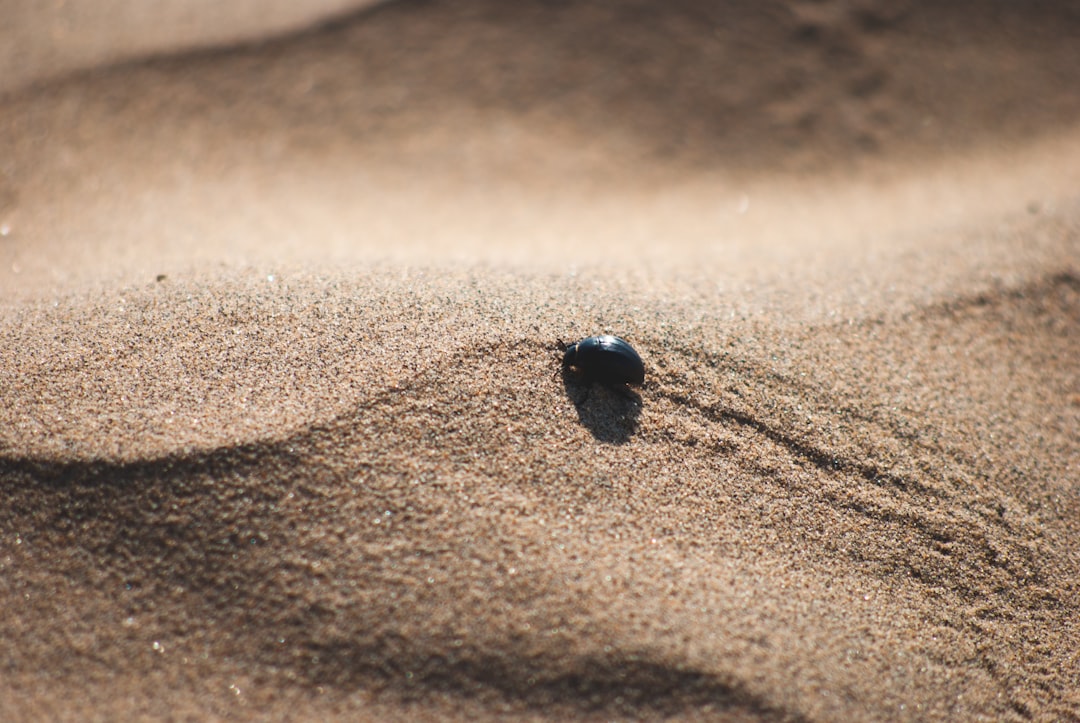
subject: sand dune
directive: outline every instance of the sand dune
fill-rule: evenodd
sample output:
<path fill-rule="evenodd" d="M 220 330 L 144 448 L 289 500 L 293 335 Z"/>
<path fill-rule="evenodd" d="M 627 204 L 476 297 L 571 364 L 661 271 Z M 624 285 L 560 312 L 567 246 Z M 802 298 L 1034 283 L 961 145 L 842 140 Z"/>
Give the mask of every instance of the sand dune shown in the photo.
<path fill-rule="evenodd" d="M 8 93 L 0 104 L 0 491 L 1 715 L 4 720 L 155 718 L 525 719 L 606 718 L 1066 720 L 1080 718 L 1080 476 L 1080 152 L 1077 14 L 1068 4 L 906 3 L 884 13 L 868 3 L 393 3 L 284 39 L 101 67 Z M 559 370 L 558 342 L 602 331 L 629 338 L 647 362 L 647 383 L 636 398 L 582 388 Z"/>

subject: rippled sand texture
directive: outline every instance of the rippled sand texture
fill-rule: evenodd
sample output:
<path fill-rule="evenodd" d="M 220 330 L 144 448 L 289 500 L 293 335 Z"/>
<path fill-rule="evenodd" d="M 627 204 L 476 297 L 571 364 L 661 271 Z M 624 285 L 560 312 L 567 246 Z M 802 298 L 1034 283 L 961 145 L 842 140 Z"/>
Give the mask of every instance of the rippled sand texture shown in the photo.
<path fill-rule="evenodd" d="M 392 2 L 305 32 L 257 43 L 97 67 L 7 92 L 0 109 L 0 719 L 524 719 L 697 718 L 764 720 L 1080 719 L 1080 127 L 1080 15 L 1067 3 L 859 3 L 513 3 Z M 647 363 L 639 402 L 597 387 L 587 395 L 559 370 L 557 343 L 604 331 L 629 338 Z"/>

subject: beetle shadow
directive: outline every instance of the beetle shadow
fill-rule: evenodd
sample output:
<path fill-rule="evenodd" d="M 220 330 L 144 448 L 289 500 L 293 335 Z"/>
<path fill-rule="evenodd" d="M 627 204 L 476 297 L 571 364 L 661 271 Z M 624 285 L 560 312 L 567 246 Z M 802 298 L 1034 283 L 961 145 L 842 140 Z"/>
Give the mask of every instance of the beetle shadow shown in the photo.
<path fill-rule="evenodd" d="M 574 404 L 581 424 L 587 428 L 598 441 L 614 444 L 625 444 L 638 428 L 643 401 L 639 394 L 627 387 L 613 388 L 597 383 L 583 383 L 567 371 L 562 374 L 565 391 L 568 397 Z"/>

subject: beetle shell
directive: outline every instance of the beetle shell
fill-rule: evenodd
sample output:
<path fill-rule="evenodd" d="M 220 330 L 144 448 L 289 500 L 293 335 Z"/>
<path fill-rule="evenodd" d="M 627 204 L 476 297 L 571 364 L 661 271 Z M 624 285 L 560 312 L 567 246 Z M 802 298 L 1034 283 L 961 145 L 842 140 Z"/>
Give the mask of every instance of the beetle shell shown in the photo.
<path fill-rule="evenodd" d="M 564 368 L 577 370 L 577 374 L 587 383 L 597 382 L 609 386 L 618 386 L 627 384 L 640 385 L 644 383 L 645 370 L 642 359 L 630 344 L 619 337 L 607 335 L 589 337 L 567 347 L 563 359 Z"/>

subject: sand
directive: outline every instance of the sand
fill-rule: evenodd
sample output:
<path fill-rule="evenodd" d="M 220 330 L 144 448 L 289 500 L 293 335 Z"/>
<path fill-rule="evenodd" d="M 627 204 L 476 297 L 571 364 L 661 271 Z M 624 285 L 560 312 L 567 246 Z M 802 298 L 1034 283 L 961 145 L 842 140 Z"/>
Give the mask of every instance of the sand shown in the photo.
<path fill-rule="evenodd" d="M 392 2 L 280 37 L 91 66 L 26 82 L 0 98 L 0 720 L 344 719 L 1080 720 L 1080 43 L 1080 14 L 1067 2 L 1006 3 L 708 2 L 506 2 Z M 646 361 L 647 383 L 632 396 L 582 387 L 560 371 L 558 342 L 611 332 L 630 340 Z"/>

